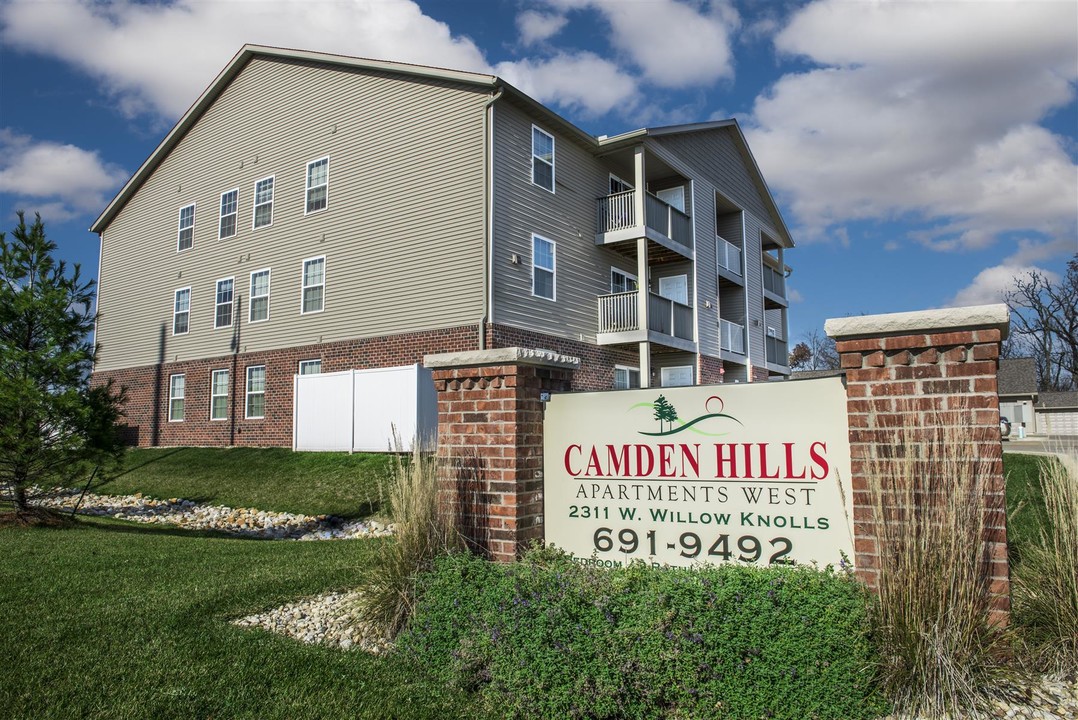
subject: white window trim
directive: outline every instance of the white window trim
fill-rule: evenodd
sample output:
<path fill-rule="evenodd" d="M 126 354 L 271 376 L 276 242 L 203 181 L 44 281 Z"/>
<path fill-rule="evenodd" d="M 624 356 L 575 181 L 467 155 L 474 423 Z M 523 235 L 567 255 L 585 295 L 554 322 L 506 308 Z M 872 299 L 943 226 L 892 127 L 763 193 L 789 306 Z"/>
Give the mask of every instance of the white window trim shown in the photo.
<path fill-rule="evenodd" d="M 236 236 L 239 231 L 238 219 L 239 203 L 239 187 L 222 192 L 218 203 L 219 216 L 218 239 L 221 240 Z M 236 193 L 236 204 L 234 212 L 227 215 L 221 213 L 224 196 L 234 192 Z M 231 235 L 226 236 L 222 235 L 222 223 L 225 217 L 235 216 L 234 229 Z"/>
<path fill-rule="evenodd" d="M 229 416 L 228 400 L 230 392 L 231 381 L 230 372 L 227 368 L 211 369 L 210 389 L 209 418 L 211 422 L 215 422 L 227 420 Z M 215 385 L 214 381 L 215 377 L 219 373 L 225 373 L 227 378 L 224 395 L 218 395 L 214 393 Z M 214 418 L 214 400 L 220 397 L 225 397 L 225 412 L 223 417 Z"/>
<path fill-rule="evenodd" d="M 622 270 L 614 266 L 611 266 L 610 271 L 610 292 L 615 294 L 614 285 L 614 275 L 619 274 L 631 280 L 637 284 L 637 288 L 639 291 L 639 282 L 636 275 Z M 618 367 L 629 367 L 627 366 L 615 366 Z"/>
<path fill-rule="evenodd" d="M 318 362 L 319 366 L 319 373 L 310 373 L 313 374 L 321 374 L 321 370 L 322 358 L 310 358 L 312 359 L 301 360 L 298 362 L 297 369 L 297 374 L 301 375 L 305 374 L 302 371 L 305 364 Z"/>
<path fill-rule="evenodd" d="M 276 188 L 275 175 L 271 175 L 259 179 L 254 182 L 253 202 L 252 213 L 252 230 L 270 227 L 273 225 L 273 214 L 276 195 Z M 271 198 L 268 203 L 258 203 L 258 184 L 268 180 L 273 180 L 273 185 Z M 259 206 L 270 204 L 270 218 L 269 223 L 261 226 L 255 226 Z"/>
<path fill-rule="evenodd" d="M 328 209 L 330 175 L 330 167 L 331 165 L 330 156 L 324 156 L 308 162 L 305 167 L 305 174 L 303 182 L 305 188 L 303 201 L 304 213 L 305 216 L 322 212 L 329 210 Z M 326 160 L 326 179 L 325 183 L 326 193 L 326 203 L 325 207 L 312 211 L 307 211 L 308 199 L 308 193 L 312 188 L 307 185 L 311 165 L 321 162 L 321 161 Z"/>
<path fill-rule="evenodd" d="M 235 276 L 219 279 L 215 282 L 214 299 L 214 329 L 220 329 L 231 328 L 235 320 L 235 293 L 236 295 Z M 230 312 L 230 323 L 227 325 L 218 325 L 218 308 L 223 304 L 218 302 L 219 290 L 219 284 L 226 281 L 232 281 L 232 299 L 228 304 L 232 306 Z"/>
<path fill-rule="evenodd" d="M 196 203 L 192 202 L 182 206 L 179 208 L 177 218 L 177 243 L 176 247 L 178 253 L 193 249 L 194 239 L 194 232 L 196 213 L 197 212 Z M 180 248 L 180 237 L 184 229 L 181 225 L 183 213 L 187 208 L 191 208 L 191 246 L 186 248 Z"/>
<path fill-rule="evenodd" d="M 185 417 L 186 409 L 186 404 L 185 400 L 186 392 L 186 380 L 185 373 L 179 373 L 175 374 L 171 374 L 169 380 L 168 422 L 183 422 Z M 173 418 L 173 402 L 181 399 L 184 403 L 184 411 L 178 419 Z M 174 395 L 175 383 L 175 378 L 183 378 L 183 382 L 184 390 L 183 395 L 179 396 Z"/>
<path fill-rule="evenodd" d="M 556 186 L 556 140 L 554 135 L 544 130 L 536 125 L 532 124 L 531 149 L 531 164 L 529 168 L 531 183 L 535 186 L 554 194 Z M 551 172 L 551 187 L 547 188 L 535 182 L 534 164 L 537 159 L 541 162 L 547 162 L 537 156 L 535 151 L 534 134 L 536 130 L 550 138 L 551 142 L 551 158 L 550 162 Z"/>
<path fill-rule="evenodd" d="M 327 267 L 326 256 L 322 255 L 304 259 L 301 263 L 301 286 L 300 309 L 301 315 L 311 315 L 323 312 L 326 305 L 326 292 L 327 278 L 326 273 Z M 322 295 L 321 309 L 317 310 L 304 311 L 304 291 L 309 287 L 304 285 L 306 263 L 319 260 L 323 260 Z M 317 287 L 313 285 L 311 287 Z"/>
<path fill-rule="evenodd" d="M 680 365 L 676 366 L 668 366 L 660 368 L 660 387 L 684 387 L 679 385 L 673 386 L 666 386 L 665 381 L 664 374 L 668 371 L 688 369 L 690 374 L 690 382 L 688 386 L 694 386 L 696 383 L 696 377 L 695 368 L 691 365 Z"/>
<path fill-rule="evenodd" d="M 250 272 L 248 285 L 249 293 L 248 305 L 249 309 L 248 320 L 249 323 L 257 323 L 266 322 L 270 319 L 271 313 L 271 308 L 270 301 L 272 278 L 271 267 Z M 253 294 L 253 280 L 254 276 L 263 272 L 267 274 L 266 294 L 257 296 Z M 259 320 L 252 319 L 251 315 L 253 311 L 253 301 L 262 297 L 266 297 L 266 318 Z"/>
<path fill-rule="evenodd" d="M 628 372 L 636 372 L 638 375 L 638 383 L 639 381 L 640 368 L 638 367 L 616 364 L 614 365 L 615 373 L 615 381 L 616 379 L 616 370 L 624 370 Z M 632 389 L 631 382 L 627 389 Z M 621 389 L 615 386 L 616 389 Z"/>
<path fill-rule="evenodd" d="M 192 297 L 191 286 L 175 289 L 173 296 L 173 312 L 172 335 L 176 336 L 187 335 L 190 331 L 192 311 Z M 176 318 L 179 313 L 176 309 L 176 302 L 178 294 L 185 291 L 188 293 L 188 300 L 186 313 L 187 315 L 187 331 L 176 333 Z"/>
<path fill-rule="evenodd" d="M 245 401 L 244 405 L 245 419 L 264 419 L 265 400 L 267 377 L 265 371 L 266 365 L 256 365 L 254 366 L 247 366 L 245 370 Z M 259 393 L 252 393 L 250 388 L 251 384 L 251 370 L 259 368 L 263 369 L 263 390 Z M 263 398 L 263 414 L 255 416 L 247 414 L 250 406 L 249 399 L 252 394 L 261 394 Z"/>
<path fill-rule="evenodd" d="M 543 236 L 533 233 L 531 247 L 531 290 L 532 296 L 553 302 L 557 301 L 557 243 Z M 541 270 L 548 271 L 548 269 L 537 266 L 535 262 L 535 242 L 536 238 L 542 240 L 551 244 L 552 248 L 551 256 L 553 261 L 553 267 L 549 270 L 552 274 L 552 297 L 548 297 L 536 294 L 535 279 L 535 272 L 536 268 Z"/>

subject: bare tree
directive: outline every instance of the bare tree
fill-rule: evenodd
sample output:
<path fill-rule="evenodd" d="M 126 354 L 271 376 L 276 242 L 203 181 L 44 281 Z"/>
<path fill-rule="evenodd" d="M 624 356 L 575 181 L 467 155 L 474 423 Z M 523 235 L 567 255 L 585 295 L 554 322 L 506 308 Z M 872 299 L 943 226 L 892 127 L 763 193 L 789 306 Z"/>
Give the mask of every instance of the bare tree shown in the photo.
<path fill-rule="evenodd" d="M 792 369 L 809 370 L 834 370 L 839 368 L 839 359 L 834 340 L 816 329 L 802 333 L 800 342 L 794 346 L 790 354 L 789 362 Z"/>
<path fill-rule="evenodd" d="M 1058 283 L 1039 271 L 1031 271 L 1015 279 L 1014 288 L 1006 293 L 1005 299 L 1011 311 L 1012 345 L 1036 359 L 1039 385 L 1042 390 L 1070 390 L 1078 384 L 1078 253 L 1068 263 L 1064 277 Z"/>

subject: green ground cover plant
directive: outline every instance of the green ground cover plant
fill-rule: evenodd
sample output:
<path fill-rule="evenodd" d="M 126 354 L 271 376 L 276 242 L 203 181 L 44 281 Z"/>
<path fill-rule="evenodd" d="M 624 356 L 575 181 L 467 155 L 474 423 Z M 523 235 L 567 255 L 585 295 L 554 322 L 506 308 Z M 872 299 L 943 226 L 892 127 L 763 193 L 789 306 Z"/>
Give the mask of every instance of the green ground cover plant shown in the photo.
<path fill-rule="evenodd" d="M 92 491 L 118 495 L 139 492 L 158 498 L 176 497 L 232 507 L 252 507 L 262 510 L 286 511 L 311 515 L 326 514 L 349 518 L 364 517 L 378 513 L 385 493 L 383 484 L 390 471 L 392 456 L 381 454 L 363 454 L 296 452 L 283 448 L 154 448 L 129 450 L 123 469 L 103 482 L 95 481 Z"/>
<path fill-rule="evenodd" d="M 557 550 L 531 550 L 518 564 L 498 566 L 461 553 L 438 559 L 433 572 L 424 576 L 416 616 L 399 638 L 403 654 L 438 669 L 451 686 L 478 692 L 486 707 L 507 718 L 873 718 L 886 708 L 871 689 L 875 661 L 868 635 L 867 595 L 859 583 L 843 574 L 806 567 L 779 566 L 767 569 L 733 565 L 696 569 L 654 569 L 641 564 L 607 570 L 577 563 Z"/>

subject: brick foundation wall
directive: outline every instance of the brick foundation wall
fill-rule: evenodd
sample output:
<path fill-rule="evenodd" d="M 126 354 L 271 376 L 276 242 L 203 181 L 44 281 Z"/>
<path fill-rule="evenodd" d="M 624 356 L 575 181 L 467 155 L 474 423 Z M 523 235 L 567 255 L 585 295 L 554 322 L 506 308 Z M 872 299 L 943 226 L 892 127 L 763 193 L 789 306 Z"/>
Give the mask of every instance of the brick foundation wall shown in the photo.
<path fill-rule="evenodd" d="M 93 383 L 104 383 L 110 378 L 127 389 L 128 399 L 125 409 L 128 441 L 138 446 L 292 446 L 293 380 L 300 360 L 321 359 L 323 372 L 418 364 L 427 353 L 473 350 L 478 346 L 478 325 L 469 325 L 446 329 L 328 343 L 194 360 L 95 373 Z M 245 419 L 246 367 L 266 365 L 265 418 Z M 229 412 L 226 420 L 210 421 L 210 388 L 211 370 L 230 370 Z M 170 375 L 182 373 L 186 376 L 184 421 L 168 422 L 169 389 Z"/>
<path fill-rule="evenodd" d="M 523 347 L 548 349 L 557 353 L 578 358 L 580 362 L 579 369 L 573 374 L 571 391 L 581 391 L 608 390 L 614 387 L 614 364 L 639 367 L 639 356 L 636 352 L 620 350 L 606 346 L 599 346 L 504 325 L 491 324 L 487 329 L 487 345 L 491 348 Z"/>
<path fill-rule="evenodd" d="M 701 354 L 698 357 L 698 372 L 699 384 L 718 384 L 724 382 L 724 376 L 723 365 L 721 359 Z"/>
<path fill-rule="evenodd" d="M 573 385 L 573 369 L 511 363 L 482 366 L 434 368 L 433 375 L 438 397 L 439 426 L 438 454 L 442 461 L 443 495 L 457 507 L 460 527 L 474 549 L 495 560 L 512 561 L 530 542 L 543 540 L 543 408 L 539 393 L 566 391 Z"/>
<path fill-rule="evenodd" d="M 769 379 L 770 375 L 769 371 L 765 368 L 754 366 L 751 369 L 752 382 L 766 381 Z"/>
<path fill-rule="evenodd" d="M 999 422 L 997 375 L 1001 330 L 993 327 L 912 331 L 847 338 L 835 334 L 842 367 L 846 370 L 851 449 L 854 522 L 855 568 L 871 588 L 877 583 L 878 551 L 868 486 L 871 459 L 903 454 L 908 448 L 895 444 L 900 431 L 907 442 L 927 441 L 946 433 L 945 427 L 964 427 L 973 439 L 970 449 L 975 467 L 983 470 L 986 568 L 991 593 L 992 621 L 1006 624 L 1009 616 L 1009 567 L 1007 557 L 1006 507 Z M 948 481 L 926 469 L 923 479 L 939 482 Z"/>

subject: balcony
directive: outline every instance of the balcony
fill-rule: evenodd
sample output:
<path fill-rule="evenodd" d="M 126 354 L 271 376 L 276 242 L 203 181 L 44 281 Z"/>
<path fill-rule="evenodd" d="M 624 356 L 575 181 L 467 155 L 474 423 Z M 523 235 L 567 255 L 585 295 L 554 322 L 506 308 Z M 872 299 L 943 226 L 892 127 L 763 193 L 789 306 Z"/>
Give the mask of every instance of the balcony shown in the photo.
<path fill-rule="evenodd" d="M 782 368 L 788 367 L 789 361 L 788 349 L 786 341 L 778 338 L 767 336 L 765 339 L 765 358 L 768 365 L 778 366 Z"/>
<path fill-rule="evenodd" d="M 644 237 L 685 258 L 692 259 L 694 255 L 691 217 L 650 193 L 644 193 L 644 223 L 639 222 L 636 211 L 636 190 L 628 190 L 597 199 L 597 224 L 596 245 L 606 245 L 635 240 Z"/>
<path fill-rule="evenodd" d="M 727 273 L 737 277 L 740 283 L 743 275 L 742 262 L 742 250 L 735 245 L 729 242 L 720 236 L 716 236 L 717 244 L 717 259 L 720 272 L 720 275 Z"/>
<path fill-rule="evenodd" d="M 604 345 L 650 341 L 674 348 L 692 352 L 696 351 L 693 328 L 693 308 L 653 293 L 648 293 L 648 327 L 645 331 L 641 326 L 638 309 L 638 290 L 598 296 L 598 327 L 597 344 Z"/>
<path fill-rule="evenodd" d="M 763 268 L 763 290 L 765 307 L 770 308 L 780 307 L 783 308 L 788 307 L 788 301 L 786 296 L 785 279 L 783 274 L 765 265 Z"/>
<path fill-rule="evenodd" d="M 720 348 L 727 351 L 744 355 L 746 354 L 745 338 L 745 326 L 720 318 L 719 324 L 720 328 Z"/>

